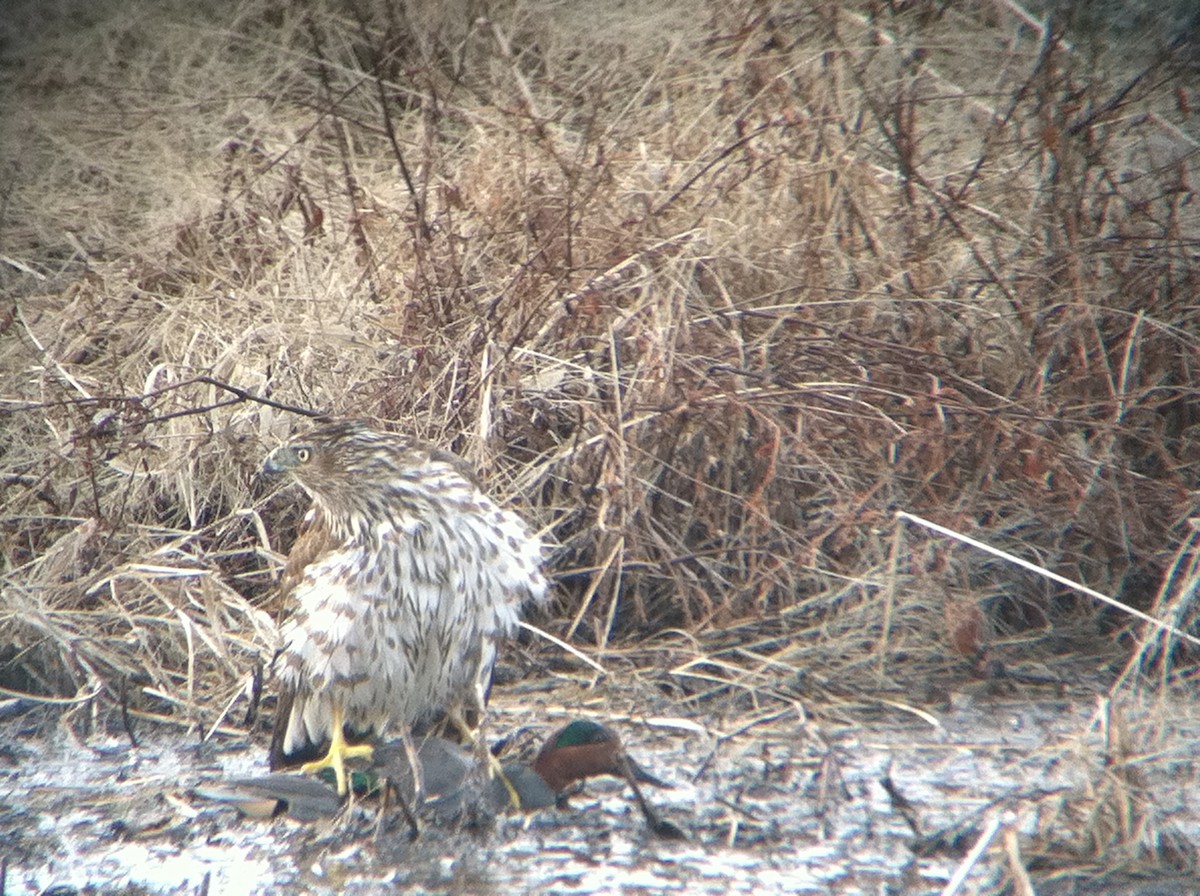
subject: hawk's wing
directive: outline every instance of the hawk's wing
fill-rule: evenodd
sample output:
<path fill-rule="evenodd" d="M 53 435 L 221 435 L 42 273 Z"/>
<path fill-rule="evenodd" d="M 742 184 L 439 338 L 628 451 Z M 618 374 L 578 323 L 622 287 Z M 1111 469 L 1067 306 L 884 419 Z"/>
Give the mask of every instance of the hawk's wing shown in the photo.
<path fill-rule="evenodd" d="M 313 506 L 304 517 L 299 534 L 285 563 L 277 591 L 277 613 L 282 617 L 285 612 L 289 617 L 298 611 L 293 595 L 303 579 L 307 568 L 323 555 L 333 551 L 337 546 L 319 510 Z M 288 686 L 281 689 L 277 704 L 269 756 L 269 764 L 271 769 L 319 758 L 321 744 L 310 744 L 299 752 L 286 752 L 284 742 L 296 695 L 296 687 Z M 272 665 L 278 678 L 278 666 L 284 647 L 276 652 Z"/>
<path fill-rule="evenodd" d="M 291 762 L 326 742 L 330 733 L 334 702 L 345 706 L 350 694 L 366 684 L 369 695 L 386 687 L 387 675 L 379 666 L 381 606 L 389 601 L 376 576 L 364 575 L 362 571 L 374 565 L 376 558 L 361 545 L 341 545 L 316 557 L 303 571 L 291 594 L 295 612 L 283 628 L 284 644 L 276 660 L 275 674 L 282 687 L 272 746 L 273 761 Z M 357 734 L 365 735 L 387 719 L 387 701 L 377 693 L 368 697 L 368 718 L 348 713 L 345 723 L 363 727 Z M 373 681 L 383 673 L 382 683 Z"/>
<path fill-rule="evenodd" d="M 286 606 L 290 600 L 292 593 L 303 578 L 306 568 L 319 557 L 335 549 L 337 546 L 323 517 L 314 506 L 305 516 L 302 522 L 299 534 L 288 556 L 281 574 L 277 593 L 282 606 Z"/>

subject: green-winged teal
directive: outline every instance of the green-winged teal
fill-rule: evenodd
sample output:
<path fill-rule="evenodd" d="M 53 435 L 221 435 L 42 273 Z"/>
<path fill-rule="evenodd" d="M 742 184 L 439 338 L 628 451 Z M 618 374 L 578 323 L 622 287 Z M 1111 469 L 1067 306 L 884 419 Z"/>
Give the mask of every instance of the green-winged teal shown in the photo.
<path fill-rule="evenodd" d="M 594 776 L 611 775 L 628 781 L 656 833 L 678 837 L 678 828 L 660 820 L 642 797 L 638 783 L 669 787 L 629 757 L 614 730 L 591 720 L 575 720 L 554 732 L 530 763 L 511 761 L 503 765 L 504 776 L 518 796 L 521 809 L 529 812 L 564 804 L 574 785 Z M 442 822 L 461 818 L 465 812 L 482 811 L 494 814 L 508 810 L 513 803 L 505 781 L 482 773 L 474 752 L 440 737 L 431 736 L 420 740 L 417 750 L 423 796 L 420 812 Z M 279 773 L 258 777 L 233 779 L 195 788 L 197 795 L 233 805 L 247 815 L 260 817 L 284 814 L 302 821 L 335 815 L 342 805 L 333 774 L 325 770 L 323 778 Z M 348 772 L 347 786 L 360 796 L 375 794 L 385 780 L 407 798 L 413 794 L 413 777 L 407 749 L 401 741 L 393 741 L 376 748 L 368 769 Z"/>

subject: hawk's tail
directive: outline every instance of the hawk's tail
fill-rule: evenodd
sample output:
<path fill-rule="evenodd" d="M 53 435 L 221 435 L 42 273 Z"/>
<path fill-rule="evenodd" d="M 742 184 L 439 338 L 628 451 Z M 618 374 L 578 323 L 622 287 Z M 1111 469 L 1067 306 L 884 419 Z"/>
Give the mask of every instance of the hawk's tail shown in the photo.
<path fill-rule="evenodd" d="M 300 719 L 294 717 L 304 712 L 304 699 L 297 694 L 296 688 L 284 688 L 279 695 L 275 716 L 269 755 L 269 766 L 272 771 L 290 768 L 321 759 L 328 751 L 329 741 L 327 737 L 315 742 L 305 735 L 298 743 L 294 729 L 288 737 L 291 728 L 307 733 Z"/>
<path fill-rule="evenodd" d="M 275 716 L 269 755 L 269 768 L 273 771 L 303 763 L 320 757 L 320 745 L 311 745 L 298 753 L 288 753 L 285 748 L 286 736 L 295 701 L 296 693 L 294 689 L 286 689 L 279 695 Z"/>

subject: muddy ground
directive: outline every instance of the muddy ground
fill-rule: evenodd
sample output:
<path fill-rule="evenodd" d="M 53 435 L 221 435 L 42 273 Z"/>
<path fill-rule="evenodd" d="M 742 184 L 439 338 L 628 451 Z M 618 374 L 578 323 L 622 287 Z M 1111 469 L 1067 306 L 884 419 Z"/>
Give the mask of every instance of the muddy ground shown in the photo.
<path fill-rule="evenodd" d="M 1037 893 L 1181 894 L 1197 891 L 1189 878 L 1144 859 L 1170 839 L 1183 854 L 1200 842 L 1200 804 L 1192 746 L 1200 733 L 1197 705 L 1177 697 L 1168 714 L 1155 699 L 1110 701 L 1099 688 L 1049 692 L 962 690 L 931 706 L 895 705 L 850 721 L 800 716 L 803 708 L 766 707 L 761 713 L 668 715 L 661 704 L 645 715 L 605 715 L 602 693 L 578 711 L 619 729 L 631 755 L 676 786 L 648 794 L 660 811 L 687 833 L 683 842 L 653 836 L 622 783 L 595 779 L 565 809 L 500 819 L 487 830 L 457 831 L 430 825 L 414 843 L 393 815 L 381 828 L 378 805 L 361 801 L 333 819 L 304 824 L 289 819 L 255 820 L 195 795 L 196 785 L 266 771 L 262 734 L 218 736 L 198 747 L 199 733 L 139 722 L 136 748 L 123 733 L 78 737 L 61 714 L 38 707 L 0 722 L 0 841 L 7 868 L 3 894 L 166 893 L 236 896 L 274 892 L 369 894 L 402 892 L 717 893 L 940 893 L 964 870 L 958 893 L 1009 892 L 1012 867 L 1025 866 Z M 534 719 L 520 693 L 498 694 L 491 723 L 495 735 L 522 728 L 542 736 L 566 717 L 560 709 Z M 1113 741 L 1117 728 L 1136 752 L 1115 789 Z M 1097 832 L 1125 824 L 1143 828 L 1101 844 Z M 1142 881 L 1126 873 L 1138 868 L 1152 872 Z"/>

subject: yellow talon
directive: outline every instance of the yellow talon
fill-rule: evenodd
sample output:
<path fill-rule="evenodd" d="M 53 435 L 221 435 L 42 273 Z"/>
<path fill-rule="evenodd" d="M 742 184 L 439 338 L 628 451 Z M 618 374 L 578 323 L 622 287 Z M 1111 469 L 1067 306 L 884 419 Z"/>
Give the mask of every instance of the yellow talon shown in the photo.
<path fill-rule="evenodd" d="M 458 728 L 463 737 L 475 745 L 486 757 L 486 764 L 491 778 L 498 778 L 507 792 L 511 807 L 516 810 L 521 810 L 522 805 L 519 793 L 508 776 L 503 769 L 502 765 L 482 739 L 482 720 L 478 729 L 471 729 L 459 711 L 451 711 L 449 714 L 451 722 Z"/>
<path fill-rule="evenodd" d="M 345 796 L 349 790 L 345 764 L 345 759 L 365 758 L 369 761 L 373 756 L 373 748 L 367 744 L 349 745 L 345 740 L 343 728 L 343 715 L 340 706 L 333 709 L 332 730 L 329 749 L 323 758 L 304 764 L 300 770 L 306 774 L 314 774 L 326 768 L 332 768 L 336 778 L 338 795 Z"/>
<path fill-rule="evenodd" d="M 507 791 L 511 807 L 519 812 L 522 808 L 521 797 L 499 761 L 490 751 L 487 750 L 489 771 L 493 777 L 499 779 Z"/>

